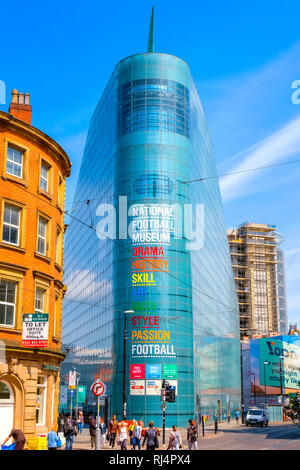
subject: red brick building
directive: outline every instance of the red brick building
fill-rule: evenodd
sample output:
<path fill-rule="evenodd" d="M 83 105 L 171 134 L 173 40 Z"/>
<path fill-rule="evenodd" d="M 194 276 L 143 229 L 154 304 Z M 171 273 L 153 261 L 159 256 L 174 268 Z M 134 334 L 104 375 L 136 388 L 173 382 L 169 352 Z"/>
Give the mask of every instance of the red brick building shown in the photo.
<path fill-rule="evenodd" d="M 27 438 L 44 433 L 56 425 L 59 393 L 59 368 L 64 356 L 61 350 L 61 321 L 62 301 L 65 291 L 63 283 L 63 258 L 65 182 L 71 171 L 71 164 L 65 151 L 50 137 L 31 125 L 31 107 L 28 94 L 23 94 L 13 90 L 9 113 L 0 112 L 0 439 L 1 443 L 12 426 L 23 430 Z M 49 314 L 48 329 L 48 347 L 26 347 L 22 344 L 23 314 L 44 313 Z"/>

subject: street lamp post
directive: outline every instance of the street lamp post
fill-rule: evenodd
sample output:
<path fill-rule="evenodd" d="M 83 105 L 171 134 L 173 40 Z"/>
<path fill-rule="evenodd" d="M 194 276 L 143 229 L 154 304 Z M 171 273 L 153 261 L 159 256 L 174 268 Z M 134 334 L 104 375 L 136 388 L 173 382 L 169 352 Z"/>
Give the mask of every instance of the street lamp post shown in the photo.
<path fill-rule="evenodd" d="M 81 375 L 79 372 L 77 372 L 76 368 L 73 366 L 72 368 L 75 373 L 76 381 L 76 412 L 76 421 L 78 418 L 78 386 Z"/>
<path fill-rule="evenodd" d="M 265 406 L 266 404 L 266 373 L 265 366 L 270 364 L 269 363 L 268 361 L 264 361 L 264 382 L 265 398 Z"/>
<path fill-rule="evenodd" d="M 283 388 L 282 371 L 282 359 L 284 359 L 284 356 L 280 356 L 279 358 L 280 362 L 280 385 L 281 401 L 281 406 L 283 410 Z"/>
<path fill-rule="evenodd" d="M 128 310 L 124 311 L 124 331 L 123 352 L 123 418 L 125 421 L 126 417 L 126 400 L 127 402 L 126 395 L 126 367 L 127 341 L 126 322 L 127 318 L 127 314 L 134 313 L 134 311 L 132 310 Z"/>
<path fill-rule="evenodd" d="M 253 388 L 254 394 L 254 400 L 256 406 L 256 397 L 255 382 L 255 374 L 253 371 L 251 374 L 251 377 L 253 374 L 254 378 Z"/>
<path fill-rule="evenodd" d="M 243 387 L 244 389 L 243 371 L 243 363 L 244 359 L 242 345 L 242 341 L 240 341 L 240 348 L 241 366 L 241 414 L 242 424 L 244 424 L 244 392 Z"/>

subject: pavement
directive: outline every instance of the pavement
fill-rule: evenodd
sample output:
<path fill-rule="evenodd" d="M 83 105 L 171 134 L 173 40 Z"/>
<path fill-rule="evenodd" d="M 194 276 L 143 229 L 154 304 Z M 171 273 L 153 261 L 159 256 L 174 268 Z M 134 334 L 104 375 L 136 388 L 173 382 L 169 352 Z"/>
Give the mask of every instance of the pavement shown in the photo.
<path fill-rule="evenodd" d="M 219 432 L 215 434 L 213 425 L 205 425 L 205 436 L 203 438 L 201 428 L 198 439 L 198 449 L 201 450 L 300 450 L 300 427 L 293 423 L 288 422 L 284 423 L 275 423 L 263 428 L 259 427 L 247 427 L 242 424 L 232 423 L 219 423 Z M 84 428 L 82 434 L 80 434 L 74 439 L 73 450 L 91 450 L 89 428 Z M 166 429 L 166 445 L 162 446 L 162 432 L 159 438 L 160 445 L 159 450 L 166 450 L 168 445 L 170 429 Z M 186 429 L 179 429 L 182 438 L 183 450 L 188 450 L 188 444 L 186 440 Z M 111 450 L 107 441 L 101 450 Z M 121 450 L 116 442 L 114 450 Z M 131 446 L 128 444 L 127 449 L 130 450 Z"/>

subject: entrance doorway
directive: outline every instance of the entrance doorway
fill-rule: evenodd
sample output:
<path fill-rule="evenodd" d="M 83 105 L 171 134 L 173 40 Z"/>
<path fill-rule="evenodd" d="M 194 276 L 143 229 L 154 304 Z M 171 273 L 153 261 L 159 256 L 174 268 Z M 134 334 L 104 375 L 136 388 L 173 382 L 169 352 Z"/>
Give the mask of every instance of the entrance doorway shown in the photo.
<path fill-rule="evenodd" d="M 14 413 L 14 394 L 12 389 L 8 382 L 0 380 L 0 445 L 10 433 L 13 427 Z"/>

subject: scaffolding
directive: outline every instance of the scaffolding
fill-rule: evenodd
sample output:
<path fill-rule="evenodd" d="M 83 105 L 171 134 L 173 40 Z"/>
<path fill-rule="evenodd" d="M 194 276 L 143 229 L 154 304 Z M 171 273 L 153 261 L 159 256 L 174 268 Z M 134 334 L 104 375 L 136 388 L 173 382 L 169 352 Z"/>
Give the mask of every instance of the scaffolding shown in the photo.
<path fill-rule="evenodd" d="M 250 337 L 272 335 L 280 331 L 280 323 L 278 311 L 277 261 L 277 254 L 278 244 L 283 239 L 275 232 L 276 226 L 272 225 L 251 223 L 248 222 L 241 225 L 237 228 L 227 230 L 231 260 L 234 276 L 239 307 L 240 321 L 240 328 L 241 338 L 246 336 Z"/>

